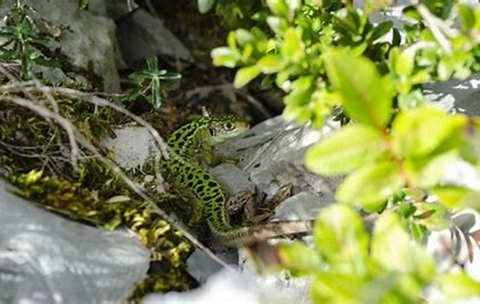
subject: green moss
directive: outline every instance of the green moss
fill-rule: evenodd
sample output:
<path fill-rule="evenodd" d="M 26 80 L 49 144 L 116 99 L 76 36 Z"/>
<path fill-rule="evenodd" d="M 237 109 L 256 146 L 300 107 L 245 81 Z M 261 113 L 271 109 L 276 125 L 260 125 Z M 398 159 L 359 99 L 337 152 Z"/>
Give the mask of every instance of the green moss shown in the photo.
<path fill-rule="evenodd" d="M 167 268 L 160 271 L 157 269 L 155 273 L 151 273 L 142 283 L 138 284 L 131 294 L 129 300 L 135 303 L 141 303 L 141 300 L 144 295 L 156 292 L 181 291 L 185 291 L 189 290 L 193 287 L 197 287 L 198 283 L 197 283 L 185 272 L 181 272 L 176 269 L 172 268 Z M 180 277 L 183 280 L 179 280 Z"/>

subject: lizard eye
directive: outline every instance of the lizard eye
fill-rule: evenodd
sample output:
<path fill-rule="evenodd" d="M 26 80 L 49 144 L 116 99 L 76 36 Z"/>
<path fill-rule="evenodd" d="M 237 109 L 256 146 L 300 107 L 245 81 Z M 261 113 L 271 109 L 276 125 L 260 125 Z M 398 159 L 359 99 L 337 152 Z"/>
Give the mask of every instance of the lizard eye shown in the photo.
<path fill-rule="evenodd" d="M 235 125 L 233 123 L 229 122 L 226 122 L 224 126 L 226 130 L 230 130 L 234 129 Z"/>

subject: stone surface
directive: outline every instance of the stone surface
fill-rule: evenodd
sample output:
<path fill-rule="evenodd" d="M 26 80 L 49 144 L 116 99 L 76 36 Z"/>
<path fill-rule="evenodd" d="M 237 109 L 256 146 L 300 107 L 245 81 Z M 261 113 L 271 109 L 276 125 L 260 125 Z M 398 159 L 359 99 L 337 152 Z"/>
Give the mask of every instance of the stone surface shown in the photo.
<path fill-rule="evenodd" d="M 9 186 L 0 179 L 0 242 L 0 303 L 119 303 L 125 300 L 135 283 L 140 281 L 145 277 L 149 264 L 150 253 L 133 234 L 123 231 L 105 231 L 68 220 L 38 207 L 31 203 L 12 194 Z"/>
<path fill-rule="evenodd" d="M 78 8 L 78 1 L 74 0 L 52 0 L 46 1 L 30 0 L 26 0 L 21 2 L 32 7 L 39 13 L 31 14 L 34 19 L 43 19 L 49 23 L 61 29 L 61 34 L 58 40 L 61 53 L 69 58 L 69 60 L 74 66 L 78 66 L 86 70 L 91 70 L 102 78 L 104 90 L 108 92 L 118 92 L 120 89 L 119 79 L 115 61 L 117 57 L 116 50 L 115 27 L 114 22 L 110 19 L 102 16 L 101 14 L 105 14 L 103 2 L 99 0 L 93 1 L 95 5 L 91 6 L 97 11 L 92 12 Z M 6 12 L 16 1 L 14 0 L 4 0 L 0 8 L 0 14 L 3 16 Z M 58 75 L 54 75 L 51 77 L 58 77 Z"/>
<path fill-rule="evenodd" d="M 426 92 L 429 93 L 428 97 L 433 101 L 438 102 L 443 105 L 443 107 L 452 111 L 472 116 L 480 116 L 480 104 L 478 101 L 480 97 L 480 73 L 472 75 L 466 79 L 462 80 L 454 79 L 447 81 L 438 83 L 434 83 L 426 85 Z"/>
<path fill-rule="evenodd" d="M 115 138 L 107 137 L 103 140 L 103 143 L 106 147 L 114 152 L 114 159 L 117 164 L 126 170 L 139 169 L 150 156 L 155 155 L 155 141 L 151 135 L 145 127 L 140 126 L 126 125 L 128 126 L 121 127 L 114 130 L 116 136 Z"/>
<path fill-rule="evenodd" d="M 251 193 L 255 193 L 255 185 L 249 178 L 249 174 L 241 169 L 237 166 L 233 164 L 227 163 L 222 163 L 215 167 L 210 169 L 209 172 L 214 175 L 217 180 L 223 185 L 224 185 L 229 193 L 232 194 L 238 193 L 242 191 L 247 191 Z"/>
<path fill-rule="evenodd" d="M 125 15 L 121 18 L 117 19 L 117 38 L 119 43 L 119 47 L 124 61 L 130 67 L 150 56 L 166 56 L 188 62 L 193 62 L 193 58 L 188 50 L 179 39 L 170 32 L 163 24 L 162 20 L 159 19 L 142 9 L 138 9 Z"/>
<path fill-rule="evenodd" d="M 146 297 L 143 302 L 145 304 L 155 304 L 160 303 L 164 304 L 183 303 L 227 303 L 231 304 L 250 303 L 248 304 L 273 303 L 284 304 L 291 303 L 308 303 L 307 299 L 303 298 L 297 293 L 288 288 L 284 288 L 270 282 L 263 282 L 258 280 L 258 276 L 251 273 L 240 273 L 227 268 L 223 270 L 211 277 L 203 287 L 189 292 L 182 293 L 172 292 L 163 295 L 159 294 L 154 294 Z"/>

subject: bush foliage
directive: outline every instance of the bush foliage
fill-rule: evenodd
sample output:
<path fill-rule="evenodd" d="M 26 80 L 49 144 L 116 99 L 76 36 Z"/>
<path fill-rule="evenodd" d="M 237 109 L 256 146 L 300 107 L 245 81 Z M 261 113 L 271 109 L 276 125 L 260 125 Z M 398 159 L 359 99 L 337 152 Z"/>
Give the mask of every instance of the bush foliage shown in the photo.
<path fill-rule="evenodd" d="M 280 0 L 266 0 L 266 6 L 256 14 L 257 25 L 248 29 L 237 28 L 229 33 L 226 46 L 211 51 L 215 65 L 237 68 L 234 85 L 241 88 L 260 76 L 264 85 L 273 84 L 285 93 L 285 117 L 301 123 L 311 122 L 314 127 L 320 127 L 340 108 L 343 122 L 348 122 L 330 137 L 312 146 L 305 156 L 305 167 L 318 174 L 346 176 L 336 193 L 337 203 L 319 213 L 312 249 L 298 243 L 283 247 L 280 253 L 283 266 L 298 274 L 312 276 L 311 297 L 317 303 L 398 303 L 422 301 L 428 288 L 439 288 L 447 301 L 480 295 L 480 285 L 462 271 L 439 270 L 433 257 L 426 253 L 425 240 L 431 231 L 448 228 L 456 230 L 451 214 L 455 210 L 469 207 L 480 210 L 480 192 L 459 181 L 445 180 L 445 173 L 457 164 L 465 164 L 478 172 L 480 151 L 479 141 L 480 121 L 477 117 L 449 113 L 425 97 L 422 88 L 425 83 L 466 77 L 479 70 L 480 9 L 458 1 L 422 0 L 403 8 L 403 19 L 373 23 L 369 18 L 370 13 L 389 10 L 390 1 L 366 1 L 362 7 L 352 5 L 350 1 Z M 372 234 L 368 234 L 357 207 L 377 217 Z M 470 232 L 463 231 L 462 236 L 469 246 L 471 257 L 475 240 Z"/>

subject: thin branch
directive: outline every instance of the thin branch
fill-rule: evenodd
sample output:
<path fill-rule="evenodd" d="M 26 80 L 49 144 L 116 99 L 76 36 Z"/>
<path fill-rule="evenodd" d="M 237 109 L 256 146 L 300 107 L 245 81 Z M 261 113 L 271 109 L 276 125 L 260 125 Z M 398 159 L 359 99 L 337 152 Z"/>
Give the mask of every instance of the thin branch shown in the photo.
<path fill-rule="evenodd" d="M 419 13 L 425 21 L 427 26 L 428 27 L 439 44 L 445 51 L 448 55 L 452 53 L 452 47 L 449 40 L 445 37 L 444 32 L 440 29 L 443 28 L 443 21 L 432 14 L 430 12 L 426 6 L 422 4 L 417 4 L 416 8 Z"/>

